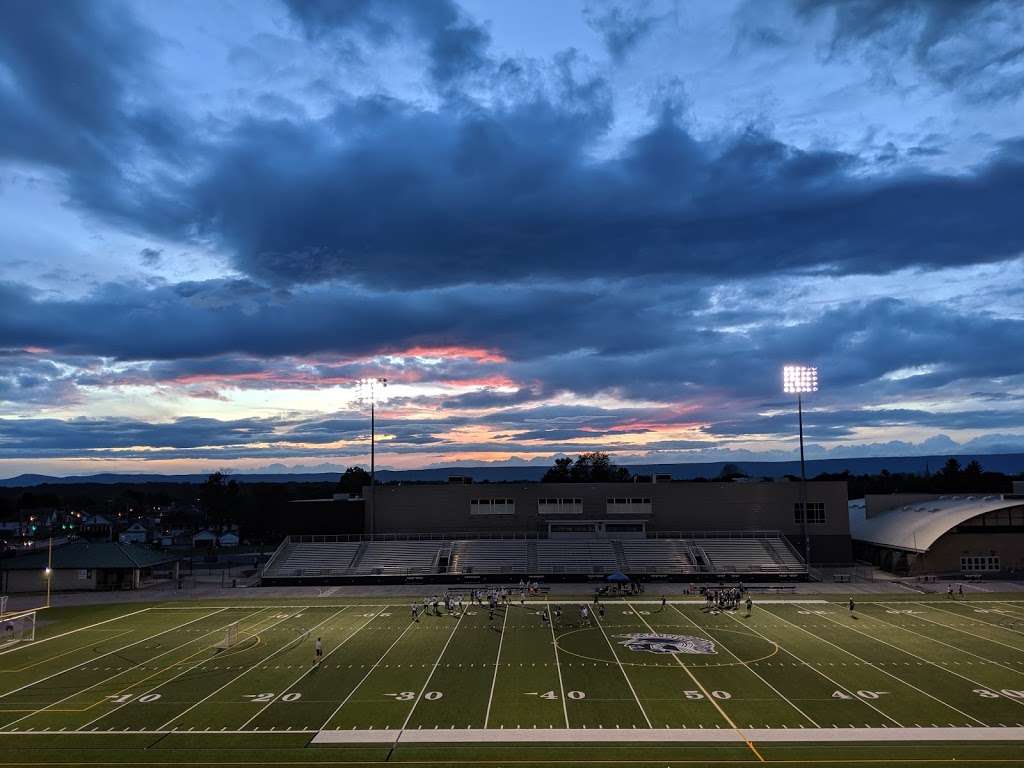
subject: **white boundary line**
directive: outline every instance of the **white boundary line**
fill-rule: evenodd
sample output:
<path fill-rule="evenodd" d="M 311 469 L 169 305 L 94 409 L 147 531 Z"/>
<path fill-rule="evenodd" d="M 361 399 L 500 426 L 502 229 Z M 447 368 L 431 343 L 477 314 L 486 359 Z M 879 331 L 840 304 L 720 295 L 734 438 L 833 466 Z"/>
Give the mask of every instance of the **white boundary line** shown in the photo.
<path fill-rule="evenodd" d="M 312 665 L 290 684 L 270 701 L 260 708 L 256 713 L 240 726 L 240 730 L 245 730 L 248 725 L 293 688 L 303 679 L 313 671 L 318 668 L 319 664 Z M 376 613 L 327 653 L 323 656 L 323 661 L 330 657 L 334 652 L 338 650 L 384 612 L 388 606 L 384 606 Z"/>
<path fill-rule="evenodd" d="M 760 680 L 778 696 L 787 703 L 815 728 L 821 727 L 816 721 L 802 710 L 798 706 L 755 670 L 751 668 L 747 662 L 741 659 L 720 639 L 716 638 L 716 642 L 746 669 Z M 687 616 L 676 606 L 672 606 L 674 610 L 700 632 L 711 633 L 716 629 L 703 625 L 697 624 L 694 620 Z M 644 624 L 650 625 L 645 619 Z M 718 629 L 718 631 L 731 631 Z M 777 643 L 772 643 L 778 647 Z"/>
<path fill-rule="evenodd" d="M 546 608 L 549 613 L 549 619 L 548 624 L 552 641 L 552 646 L 559 683 L 560 698 L 562 705 L 566 728 L 569 728 L 569 722 L 564 684 L 560 664 L 558 643 L 554 631 L 554 617 L 550 615 L 550 608 Z"/>
<path fill-rule="evenodd" d="M 463 611 L 456 622 L 455 626 L 446 641 L 432 667 L 404 721 L 399 730 L 399 734 L 396 739 L 400 737 L 402 731 L 406 729 L 433 676 L 440 664 L 450 644 L 465 616 L 465 611 Z"/>
<path fill-rule="evenodd" d="M 416 622 L 410 621 L 405 629 L 398 636 L 371 667 L 364 676 L 352 689 L 345 698 L 332 712 L 326 719 L 319 730 L 325 730 L 327 726 L 330 722 L 345 705 L 379 665 L 387 655 L 399 642 L 412 627 L 416 625 Z"/>
<path fill-rule="evenodd" d="M 775 641 L 753 628 L 742 624 L 736 617 L 727 612 L 726 614 L 732 621 L 743 626 L 749 631 L 776 645 L 779 649 L 793 658 L 802 665 L 814 672 L 850 696 L 851 700 L 856 700 L 869 707 L 898 727 L 903 728 L 902 724 L 868 701 L 856 695 L 852 689 L 840 683 L 812 665 L 781 644 Z M 766 615 L 774 616 L 775 615 L 766 611 Z"/>
<path fill-rule="evenodd" d="M 271 653 L 251 663 L 247 668 L 215 690 L 197 701 L 158 727 L 157 730 L 164 730 L 172 723 L 180 719 L 189 712 L 202 704 L 255 669 L 261 664 L 265 663 L 279 654 L 294 647 L 296 643 L 300 643 L 308 634 L 337 616 L 346 609 L 342 608 L 312 626 L 297 637 L 293 638 Z"/>
<path fill-rule="evenodd" d="M 148 641 L 170 632 L 178 630 L 188 625 L 215 615 L 229 609 L 225 608 L 210 612 L 182 624 L 177 625 L 108 652 L 37 680 L 29 683 L 0 695 L 0 699 L 34 686 L 88 664 L 93 663 L 110 655 L 122 652 L 134 646 Z M 124 672 L 128 671 L 146 662 L 140 662 Z M 60 703 L 72 697 L 70 696 L 53 703 Z M 192 640 L 189 640 L 176 647 L 181 647 Z M 90 689 L 85 687 L 80 693 Z"/>
<path fill-rule="evenodd" d="M 151 610 L 151 608 L 146 608 L 131 612 L 112 618 L 98 622 L 59 634 L 32 641 L 32 642 L 8 649 L 0 651 L 0 655 L 5 655 L 23 649 L 37 646 L 43 643 L 80 632 L 92 629 L 101 625 L 133 616 Z M 35 609 L 33 610 L 40 611 L 45 609 Z"/>
<path fill-rule="evenodd" d="M 485 713 L 484 728 L 488 728 L 489 719 L 496 682 L 500 665 L 501 652 L 508 615 L 508 608 L 506 605 L 499 637 L 499 642 L 495 662 L 495 667 L 489 694 Z"/>
<path fill-rule="evenodd" d="M 747 740 L 730 729 L 589 729 L 416 729 L 403 732 L 400 742 L 405 743 L 484 743 L 492 745 L 507 743 L 580 743 L 595 742 L 714 743 L 720 742 L 741 743 Z M 940 742 L 1024 742 L 1024 727 L 986 727 L 827 728 L 815 729 L 745 729 L 742 735 L 757 743 L 839 743 L 914 742 L 920 744 Z M 251 736 L 294 734 L 312 735 L 314 744 L 349 743 L 391 744 L 395 742 L 394 732 L 382 729 L 331 730 L 293 729 L 289 731 L 272 730 L 191 731 L 192 736 L 242 735 Z M 126 735 L 167 736 L 167 731 L 121 730 L 70 732 L 76 737 L 122 737 Z M 26 730 L 5 733 L 9 736 L 61 736 L 61 732 Z M 191 732 L 176 732 L 177 737 Z"/>
<path fill-rule="evenodd" d="M 156 685 L 145 690 L 140 694 L 127 702 L 118 705 L 75 729 L 77 733 L 127 706 L 136 699 L 154 692 L 200 666 L 210 661 L 212 659 L 201 659 Z M 250 638 L 259 634 L 295 617 L 295 614 L 277 620 L 267 626 L 263 627 L 257 631 L 251 628 L 239 633 L 239 639 L 243 634 Z M 210 649 L 204 646 L 175 664 L 181 664 L 196 655 Z M 267 619 L 261 619 L 252 626 L 259 626 Z M 171 667 L 155 673 L 152 677 L 164 672 L 169 671 Z M 123 688 L 115 697 L 124 693 Z M 133 683 L 129 688 L 136 687 Z"/>
<path fill-rule="evenodd" d="M 853 627 L 849 627 L 824 615 L 825 620 L 868 638 L 876 642 L 908 655 L 949 674 L 960 678 L 979 687 L 988 689 L 992 687 L 952 670 L 941 664 L 920 656 L 910 651 L 873 636 Z M 939 644 L 971 655 L 975 655 L 938 640 L 933 641 Z M 1024 701 L 1006 697 L 1006 700 L 1024 707 Z M 897 628 L 903 629 L 894 624 L 880 620 L 880 623 Z M 932 640 L 911 630 L 904 630 L 917 636 Z M 870 618 L 871 614 L 861 613 Z"/>
<path fill-rule="evenodd" d="M 977 723 L 981 726 L 989 727 L 983 721 L 962 711 L 930 693 L 867 660 L 805 628 L 773 612 L 771 613 L 782 621 L 828 645 L 835 648 L 866 665 L 927 697 Z"/>
<path fill-rule="evenodd" d="M 654 728 L 643 706 L 627 673 L 619 658 L 617 653 L 596 613 L 591 610 L 591 615 L 600 630 L 602 635 L 606 641 L 619 668 L 622 673 L 627 684 L 649 728 Z"/>

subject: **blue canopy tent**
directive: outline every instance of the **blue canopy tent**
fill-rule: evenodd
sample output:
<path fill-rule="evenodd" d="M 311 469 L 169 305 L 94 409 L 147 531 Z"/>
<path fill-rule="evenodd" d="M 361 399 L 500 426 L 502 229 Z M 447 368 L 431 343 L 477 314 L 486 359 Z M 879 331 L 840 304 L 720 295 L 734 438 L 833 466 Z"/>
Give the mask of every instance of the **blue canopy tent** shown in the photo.
<path fill-rule="evenodd" d="M 617 583 L 627 583 L 631 581 L 631 579 L 620 571 L 615 571 L 606 578 L 607 581 Z"/>

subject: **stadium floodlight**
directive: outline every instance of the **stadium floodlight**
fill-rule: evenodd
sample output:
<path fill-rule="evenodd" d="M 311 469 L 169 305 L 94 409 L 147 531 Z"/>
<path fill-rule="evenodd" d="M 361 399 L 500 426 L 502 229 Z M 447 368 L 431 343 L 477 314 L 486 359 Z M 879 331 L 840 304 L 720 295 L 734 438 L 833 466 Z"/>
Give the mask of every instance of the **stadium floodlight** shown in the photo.
<path fill-rule="evenodd" d="M 818 392 L 818 370 L 816 366 L 796 365 L 784 365 L 783 370 L 783 390 L 785 394 L 797 394 L 800 456 L 800 470 L 801 484 L 800 495 L 802 530 L 804 541 L 804 554 L 806 563 L 810 568 L 810 541 L 808 529 L 808 511 L 802 414 L 802 395 L 811 393 Z"/>
<path fill-rule="evenodd" d="M 783 367 L 783 392 L 789 394 L 800 394 L 816 392 L 818 388 L 818 368 L 813 366 L 787 365 Z"/>

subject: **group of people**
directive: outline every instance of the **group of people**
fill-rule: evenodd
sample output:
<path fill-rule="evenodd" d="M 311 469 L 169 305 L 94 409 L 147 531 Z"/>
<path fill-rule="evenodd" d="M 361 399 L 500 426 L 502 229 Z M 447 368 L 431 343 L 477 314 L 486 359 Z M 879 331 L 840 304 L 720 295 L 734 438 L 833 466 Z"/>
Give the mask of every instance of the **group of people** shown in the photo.
<path fill-rule="evenodd" d="M 958 584 L 955 593 L 954 590 L 954 586 L 950 583 L 947 587 L 947 591 L 946 593 L 947 599 L 964 599 L 964 590 L 962 584 Z"/>
<path fill-rule="evenodd" d="M 746 588 L 742 584 L 738 586 L 719 588 L 706 588 L 702 590 L 705 598 L 705 605 L 703 610 L 706 612 L 715 611 L 737 610 L 745 598 L 748 616 L 753 608 L 753 603 Z"/>

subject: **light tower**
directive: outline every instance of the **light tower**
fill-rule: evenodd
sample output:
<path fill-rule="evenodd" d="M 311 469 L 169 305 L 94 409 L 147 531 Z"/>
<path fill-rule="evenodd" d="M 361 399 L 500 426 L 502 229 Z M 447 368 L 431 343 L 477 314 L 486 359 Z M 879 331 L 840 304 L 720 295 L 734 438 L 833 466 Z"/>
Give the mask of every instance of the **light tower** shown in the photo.
<path fill-rule="evenodd" d="M 804 555 L 806 563 L 810 567 L 810 540 L 808 530 L 808 512 L 804 446 L 802 418 L 802 395 L 818 391 L 818 367 L 799 365 L 785 365 L 783 369 L 783 389 L 785 394 L 797 394 L 800 455 L 800 470 L 801 484 L 800 495 L 802 530 L 804 541 Z"/>
<path fill-rule="evenodd" d="M 386 388 L 388 381 L 386 377 L 367 378 L 361 382 L 369 391 L 371 418 L 371 445 L 370 458 L 371 462 L 370 481 L 369 516 L 369 534 L 374 533 L 374 519 L 375 511 L 374 507 L 375 465 L 375 400 L 377 387 Z"/>

